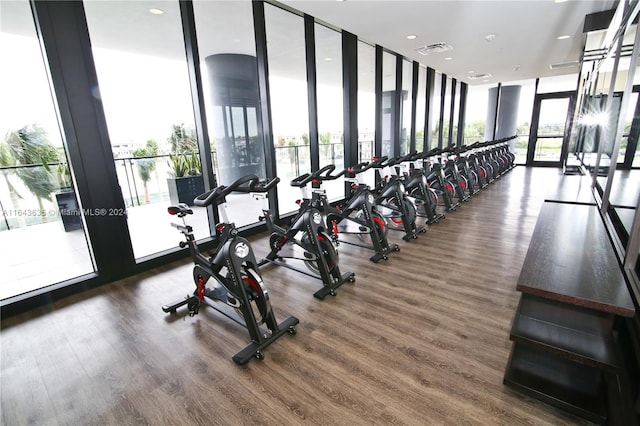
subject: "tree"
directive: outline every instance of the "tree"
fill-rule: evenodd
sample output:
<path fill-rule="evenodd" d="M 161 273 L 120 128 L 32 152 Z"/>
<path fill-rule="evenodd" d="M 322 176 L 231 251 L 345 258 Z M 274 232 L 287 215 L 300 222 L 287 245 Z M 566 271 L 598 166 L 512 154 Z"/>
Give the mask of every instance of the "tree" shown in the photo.
<path fill-rule="evenodd" d="M 139 175 L 143 183 L 144 189 L 145 203 L 149 203 L 150 199 L 147 182 L 151 179 L 151 174 L 156 168 L 156 158 L 141 158 L 136 161 Z M 158 154 L 158 144 L 153 140 L 147 140 L 145 147 L 136 149 L 133 153 L 134 158 L 154 156 Z"/>
<path fill-rule="evenodd" d="M 171 149 L 173 153 L 190 153 L 198 151 L 198 144 L 196 139 L 193 135 L 193 132 L 188 132 L 185 128 L 184 124 L 177 125 L 175 123 L 172 127 L 172 131 L 171 135 L 168 139 L 168 141 L 171 145 Z"/>
<path fill-rule="evenodd" d="M 16 173 L 37 199 L 40 210 L 44 210 L 42 199 L 50 200 L 51 193 L 57 189 L 56 180 L 51 173 L 49 167 L 51 163 L 58 163 L 58 154 L 56 149 L 49 141 L 45 130 L 36 124 L 31 124 L 9 133 L 5 138 L 8 149 L 11 155 L 15 160 L 17 166 L 27 166 L 17 168 Z"/>

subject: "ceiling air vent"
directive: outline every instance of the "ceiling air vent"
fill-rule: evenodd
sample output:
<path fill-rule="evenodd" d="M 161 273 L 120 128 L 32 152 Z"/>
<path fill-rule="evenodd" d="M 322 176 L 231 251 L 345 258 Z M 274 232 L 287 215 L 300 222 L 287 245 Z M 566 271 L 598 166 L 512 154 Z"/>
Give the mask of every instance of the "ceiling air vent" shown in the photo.
<path fill-rule="evenodd" d="M 488 78 L 492 76 L 490 73 L 480 73 L 482 74 L 477 74 L 469 75 L 468 78 L 469 79 L 471 80 L 482 79 Z"/>
<path fill-rule="evenodd" d="M 549 68 L 552 69 L 564 68 L 578 66 L 580 62 L 576 61 L 572 61 L 570 62 L 561 63 L 551 64 L 550 63 Z"/>
<path fill-rule="evenodd" d="M 445 42 L 439 42 L 431 45 L 423 46 L 417 49 L 416 48 L 417 52 L 423 55 L 428 55 L 434 53 L 440 53 L 449 51 L 453 49 L 453 46 Z"/>

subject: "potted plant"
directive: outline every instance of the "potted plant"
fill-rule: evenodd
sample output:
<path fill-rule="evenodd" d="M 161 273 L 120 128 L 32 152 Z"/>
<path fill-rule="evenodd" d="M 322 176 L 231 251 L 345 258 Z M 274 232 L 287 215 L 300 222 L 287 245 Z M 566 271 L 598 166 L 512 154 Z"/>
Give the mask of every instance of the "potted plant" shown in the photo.
<path fill-rule="evenodd" d="M 172 152 L 169 156 L 168 164 L 170 168 L 169 175 L 167 180 L 170 200 L 172 204 L 183 203 L 191 206 L 195 197 L 196 197 L 204 192 L 204 180 L 202 174 L 201 164 L 197 153 L 198 145 L 193 131 L 187 131 L 183 123 L 178 125 L 174 124 L 172 127 L 172 132 L 168 140 Z"/>
<path fill-rule="evenodd" d="M 190 206 L 193 205 L 193 199 L 204 192 L 204 183 L 201 166 L 197 153 L 192 152 L 190 153 L 169 154 L 169 158 L 168 163 L 170 167 L 170 175 L 167 179 L 170 200 L 172 204 L 184 203 Z"/>

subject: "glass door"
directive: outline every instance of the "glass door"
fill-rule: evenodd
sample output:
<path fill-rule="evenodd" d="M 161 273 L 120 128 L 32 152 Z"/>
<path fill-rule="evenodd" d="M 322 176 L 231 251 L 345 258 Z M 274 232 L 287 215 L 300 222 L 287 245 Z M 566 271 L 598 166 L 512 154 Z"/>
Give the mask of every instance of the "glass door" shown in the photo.
<path fill-rule="evenodd" d="M 566 155 L 568 137 L 570 133 L 570 112 L 574 97 L 574 92 L 564 92 L 535 95 L 533 117 L 527 155 L 527 165 L 543 165 L 560 167 Z"/>

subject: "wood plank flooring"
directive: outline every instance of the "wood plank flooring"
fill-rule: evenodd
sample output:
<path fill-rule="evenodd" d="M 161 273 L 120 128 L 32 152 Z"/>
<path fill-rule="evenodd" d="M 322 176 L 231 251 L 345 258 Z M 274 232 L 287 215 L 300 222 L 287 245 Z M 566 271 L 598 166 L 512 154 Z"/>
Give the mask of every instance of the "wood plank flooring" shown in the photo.
<path fill-rule="evenodd" d="M 1 417 L 3 426 L 40 424 L 51 425 L 165 425 L 320 424 L 324 425 L 527 424 L 543 425 L 584 424 L 581 420 L 504 387 L 502 380 L 511 347 L 509 332 L 519 296 L 515 287 L 539 210 L 547 190 L 559 180 L 559 170 L 517 168 L 470 200 L 411 243 L 402 242 L 400 232 L 390 232 L 390 241 L 398 243 L 402 250 L 376 265 L 368 261 L 370 251 L 344 244 L 339 247 L 341 270 L 356 272 L 356 283 L 342 285 L 337 296 L 318 301 L 312 295 L 321 283 L 287 269 L 269 266 L 261 270 L 279 320 L 293 314 L 301 320 L 295 336 L 284 336 L 265 351 L 266 359 L 237 367 L 230 357 L 245 346 L 249 338 L 242 328 L 212 310 L 203 308 L 198 316 L 166 315 L 160 306 L 192 291 L 190 264 L 184 260 L 54 303 L 50 306 L 1 321 Z M 251 238 L 258 257 L 266 254 L 267 236 Z"/>

